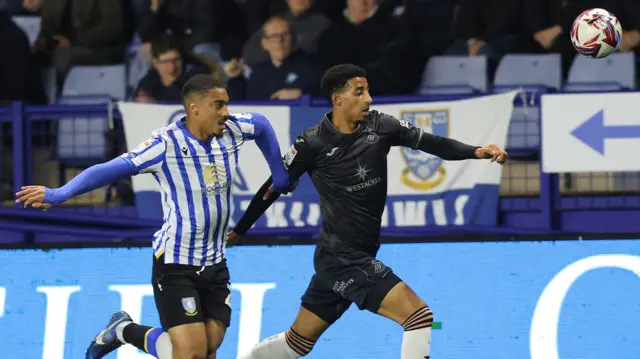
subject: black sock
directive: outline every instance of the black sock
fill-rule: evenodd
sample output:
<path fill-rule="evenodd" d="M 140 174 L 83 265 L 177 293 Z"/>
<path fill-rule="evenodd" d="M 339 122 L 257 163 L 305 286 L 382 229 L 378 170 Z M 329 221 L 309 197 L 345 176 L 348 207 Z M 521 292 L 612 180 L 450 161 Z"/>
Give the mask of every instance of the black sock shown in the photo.
<path fill-rule="evenodd" d="M 141 350 L 146 352 L 145 343 L 145 338 L 148 332 L 154 328 L 133 323 L 129 323 L 123 330 L 122 335 L 125 342 L 134 346 Z"/>

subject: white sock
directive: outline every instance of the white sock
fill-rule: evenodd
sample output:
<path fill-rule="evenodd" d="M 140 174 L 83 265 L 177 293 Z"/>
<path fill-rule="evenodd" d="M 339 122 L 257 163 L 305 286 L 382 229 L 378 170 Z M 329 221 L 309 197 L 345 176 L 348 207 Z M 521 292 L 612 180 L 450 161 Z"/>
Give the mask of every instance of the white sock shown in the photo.
<path fill-rule="evenodd" d="M 425 328 L 417 329 L 404 332 L 402 344 L 401 359 L 428 359 L 430 354 L 431 334 L 431 327 L 427 327 Z"/>
<path fill-rule="evenodd" d="M 133 322 L 130 321 L 126 321 L 121 323 L 116 327 L 116 331 L 117 339 L 122 343 L 126 343 L 126 342 L 123 337 L 123 332 L 125 327 Z"/>
<path fill-rule="evenodd" d="M 286 333 L 281 333 L 265 339 L 252 348 L 250 352 L 240 357 L 240 359 L 296 359 L 302 356 L 299 354 L 290 347 L 286 340 Z"/>
<path fill-rule="evenodd" d="M 172 359 L 172 346 L 171 339 L 168 333 L 164 332 L 158 338 L 156 342 L 156 351 L 158 359 Z"/>

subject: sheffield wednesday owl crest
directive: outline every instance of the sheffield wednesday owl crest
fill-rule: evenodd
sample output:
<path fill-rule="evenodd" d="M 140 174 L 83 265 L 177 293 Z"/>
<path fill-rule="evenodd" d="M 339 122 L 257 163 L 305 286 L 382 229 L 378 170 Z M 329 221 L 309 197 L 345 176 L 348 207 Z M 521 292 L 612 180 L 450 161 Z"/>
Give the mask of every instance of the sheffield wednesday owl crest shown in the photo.
<path fill-rule="evenodd" d="M 443 167 L 443 160 L 436 156 L 417 150 L 413 150 L 406 147 L 402 147 L 402 155 L 408 167 L 403 170 L 401 179 L 403 183 L 411 188 L 419 190 L 429 190 L 434 188 L 441 184 L 445 179 L 446 173 Z M 401 112 L 401 122 L 406 121 L 405 123 L 414 127 L 422 129 L 426 133 L 430 133 L 438 136 L 449 137 L 449 109 L 444 110 L 416 111 L 405 111 Z"/>

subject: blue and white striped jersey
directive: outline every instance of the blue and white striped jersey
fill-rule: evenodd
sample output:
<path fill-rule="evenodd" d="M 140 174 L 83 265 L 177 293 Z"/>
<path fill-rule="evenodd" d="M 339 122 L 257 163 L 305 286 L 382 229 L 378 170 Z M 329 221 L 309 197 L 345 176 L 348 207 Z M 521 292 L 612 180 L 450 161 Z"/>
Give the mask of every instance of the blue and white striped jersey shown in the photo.
<path fill-rule="evenodd" d="M 165 263 L 170 263 L 199 266 L 206 266 L 218 263 L 224 258 L 226 237 L 231 211 L 233 179 L 238 165 L 238 153 L 246 141 L 257 139 L 265 123 L 271 128 L 264 116 L 256 113 L 244 113 L 232 114 L 221 137 L 213 139 L 207 143 L 197 139 L 186 129 L 184 118 L 168 126 L 155 130 L 150 139 L 122 157 L 135 166 L 139 173 L 151 173 L 160 186 L 163 206 L 164 224 L 154 235 L 153 242 L 154 254 L 158 257 L 164 253 Z M 277 160 L 282 164 L 278 146 Z"/>

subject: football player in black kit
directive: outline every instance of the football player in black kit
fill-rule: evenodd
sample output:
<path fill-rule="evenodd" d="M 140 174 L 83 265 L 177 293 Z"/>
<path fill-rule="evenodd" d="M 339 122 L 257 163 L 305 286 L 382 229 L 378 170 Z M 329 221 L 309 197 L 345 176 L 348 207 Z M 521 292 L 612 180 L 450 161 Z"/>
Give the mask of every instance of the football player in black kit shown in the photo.
<path fill-rule="evenodd" d="M 433 314 L 429 307 L 391 269 L 376 258 L 380 243 L 381 218 L 387 198 L 387 156 L 392 146 L 403 146 L 433 154 L 445 160 L 489 159 L 493 162 L 504 163 L 508 154 L 496 145 L 481 147 L 467 145 L 452 139 L 435 136 L 391 116 L 368 109 L 372 101 L 364 70 L 354 65 L 344 64 L 328 69 L 321 82 L 322 89 L 332 104 L 332 111 L 326 114 L 319 124 L 300 135 L 285 156 L 285 162 L 291 176 L 298 178 L 307 171 L 320 196 L 322 224 L 314 257 L 315 274 L 302 298 L 302 304 L 294 323 L 286 332 L 267 338 L 255 346 L 243 359 L 294 359 L 308 354 L 324 331 L 334 323 L 354 302 L 361 311 L 365 309 L 386 317 L 400 324 L 404 330 L 401 353 L 401 359 L 429 359 Z M 278 197 L 278 193 L 272 193 L 270 178 L 256 195 L 228 239 L 233 242 L 243 235 Z"/>

